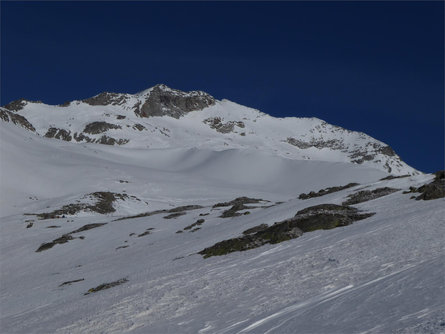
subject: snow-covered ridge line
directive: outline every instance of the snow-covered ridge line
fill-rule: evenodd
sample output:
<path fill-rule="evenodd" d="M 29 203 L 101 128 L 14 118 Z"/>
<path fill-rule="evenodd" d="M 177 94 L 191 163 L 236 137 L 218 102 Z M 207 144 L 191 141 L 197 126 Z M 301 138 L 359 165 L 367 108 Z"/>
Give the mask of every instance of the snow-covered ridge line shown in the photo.
<path fill-rule="evenodd" d="M 10 113 L 24 118 L 38 135 L 78 143 L 95 143 L 148 149 L 171 148 L 205 148 L 219 151 L 229 149 L 257 149 L 290 159 L 346 162 L 365 165 L 397 175 L 418 173 L 419 172 L 405 164 L 389 146 L 363 133 L 347 130 L 316 118 L 276 118 L 255 109 L 249 108 L 227 100 L 217 100 L 207 93 L 200 91 L 183 92 L 163 85 L 156 86 L 135 94 L 110 93 L 105 92 L 83 100 L 77 100 L 57 106 L 23 100 L 13 101 L 1 109 L 3 114 Z M 2 120 L 8 123 L 13 118 L 4 116 Z"/>

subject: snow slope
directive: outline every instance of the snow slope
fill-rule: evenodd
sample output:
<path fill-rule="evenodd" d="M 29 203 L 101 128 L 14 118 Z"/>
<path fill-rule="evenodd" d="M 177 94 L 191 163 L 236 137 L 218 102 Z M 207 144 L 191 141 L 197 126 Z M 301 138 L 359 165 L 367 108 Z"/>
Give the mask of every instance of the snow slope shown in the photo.
<path fill-rule="evenodd" d="M 235 144 L 194 118 L 204 119 L 228 102 L 218 102 L 214 106 L 176 118 L 158 116 L 159 126 L 183 122 L 175 128 L 175 142 L 148 148 L 137 142 L 143 137 L 135 137 L 126 145 L 106 145 L 58 140 L 44 137 L 10 122 L 0 122 L 0 316 L 1 333 L 380 333 L 441 333 L 445 331 L 444 300 L 444 199 L 416 201 L 402 191 L 430 182 L 433 175 L 419 174 L 382 181 L 388 175 L 379 165 L 368 162 L 357 164 L 341 160 L 334 150 L 318 149 L 319 159 L 303 159 L 283 151 L 275 152 L 278 142 L 256 148 L 254 139 L 249 145 Z M 376 212 L 373 216 L 347 226 L 304 233 L 301 237 L 276 244 L 204 259 L 198 252 L 220 241 L 239 236 L 247 229 L 262 224 L 271 224 L 294 216 L 301 209 L 324 203 L 341 204 L 347 196 L 363 189 L 369 190 L 390 186 L 401 190 L 354 206 L 365 212 Z M 84 201 L 86 194 L 107 191 L 129 195 L 113 203 L 116 211 L 106 214 L 88 211 L 40 220 L 35 214 L 54 211 L 65 205 Z M 257 205 L 248 205 L 250 214 L 227 218 L 219 217 L 226 208 L 212 205 L 244 196 L 266 200 Z M 344 184 L 355 182 L 359 185 L 326 195 L 305 200 L 298 199 L 299 194 Z M 185 205 L 201 205 L 168 220 L 166 211 L 131 219 L 127 216 L 164 209 L 168 210 Z M 276 133 L 272 125 L 286 129 L 288 122 L 261 115 L 254 123 L 268 122 L 257 131 Z M 74 238 L 44 251 L 35 252 L 40 246 L 70 233 Z M 93 288 L 123 279 L 127 282 L 101 291 L 87 293 Z M 317 119 L 298 120 L 302 131 Z M 198 230 L 185 229 L 199 219 L 205 219 Z M 210 145 L 201 140 L 204 130 L 209 132 Z M 39 134 L 38 121 L 26 115 Z M 219 136 L 231 144 L 218 146 Z M 88 224 L 104 224 L 88 230 L 83 228 Z"/>
<path fill-rule="evenodd" d="M 239 149 L 252 149 L 296 160 L 310 160 L 340 162 L 350 162 L 380 169 L 396 175 L 415 174 L 420 173 L 404 163 L 389 146 L 363 133 L 351 131 L 327 123 L 317 118 L 277 118 L 227 100 L 218 101 L 204 92 L 183 92 L 171 89 L 163 85 L 158 85 L 137 94 L 103 93 L 89 99 L 71 102 L 62 106 L 55 106 L 23 100 L 16 101 L 6 106 L 15 114 L 22 116 L 31 123 L 39 135 L 75 142 L 96 142 L 121 145 L 133 148 L 201 148 L 220 151 L 232 148 Z M 153 115 L 145 115 L 142 110 L 146 104 L 158 111 Z M 104 128 L 91 130 L 87 127 L 96 122 L 104 122 Z M 178 108 L 188 108 L 186 112 L 180 112 Z"/>

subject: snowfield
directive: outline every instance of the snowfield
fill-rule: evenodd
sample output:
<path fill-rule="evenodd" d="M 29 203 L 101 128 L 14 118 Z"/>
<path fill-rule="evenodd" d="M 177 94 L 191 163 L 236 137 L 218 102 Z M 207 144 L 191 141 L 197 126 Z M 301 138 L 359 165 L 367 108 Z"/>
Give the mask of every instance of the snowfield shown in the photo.
<path fill-rule="evenodd" d="M 24 100 L 15 101 L 19 106 L 10 107 L 14 114 L 24 117 L 34 128 L 36 133 L 42 136 L 61 139 L 71 142 L 107 142 L 127 148 L 152 149 L 180 148 L 187 149 L 209 149 L 213 151 L 224 151 L 228 149 L 247 149 L 295 160 L 309 160 L 354 163 L 380 170 L 396 175 L 419 174 L 415 169 L 405 164 L 389 146 L 361 132 L 350 131 L 315 118 L 276 118 L 251 108 L 243 106 L 225 99 L 220 101 L 205 93 L 196 91 L 187 93 L 170 89 L 162 84 L 136 94 L 103 93 L 89 99 L 73 101 L 63 106 L 56 106 Z M 160 109 L 161 116 L 140 117 L 144 102 Z M 178 114 L 178 108 L 184 108 L 183 104 L 210 103 L 214 103 L 204 108 Z"/>
<path fill-rule="evenodd" d="M 405 164 L 394 175 L 412 174 L 406 177 L 381 180 L 389 174 L 375 162 L 355 164 L 333 151 L 313 148 L 312 159 L 304 159 L 297 150 L 287 155 L 278 141 L 243 138 L 249 143 L 231 141 L 203 124 L 202 119 L 221 114 L 220 106 L 231 102 L 219 102 L 213 106 L 177 119 L 169 117 L 148 118 L 145 122 L 157 122 L 157 128 L 180 129 L 174 122 L 181 122 L 181 130 L 169 130 L 172 141 L 143 145 L 143 136 L 132 137 L 127 145 L 115 146 L 58 140 L 37 135 L 47 120 L 61 123 L 67 117 L 33 116 L 31 108 L 22 113 L 36 128 L 36 134 L 8 122 L 0 122 L 0 236 L 0 328 L 2 333 L 347 333 L 445 333 L 445 268 L 444 247 L 445 207 L 443 198 L 426 201 L 412 199 L 407 190 L 431 182 L 435 176 L 420 173 Z M 388 195 L 353 205 L 362 212 L 376 214 L 347 226 L 308 232 L 297 238 L 244 251 L 205 258 L 197 253 L 221 241 L 241 236 L 245 230 L 263 224 L 271 225 L 292 217 L 300 210 L 320 204 L 342 204 L 350 194 L 384 187 L 400 189 Z M 38 214 L 55 212 L 65 206 L 94 206 L 96 192 L 119 194 L 111 205 L 115 211 L 101 213 L 85 209 L 73 213 L 55 214 L 48 219 L 39 219 Z M 263 114 L 257 119 L 255 131 L 271 138 L 291 124 Z M 240 215 L 227 218 L 219 217 L 230 207 L 213 206 L 242 196 L 264 200 L 240 210 Z M 305 200 L 299 199 L 299 194 L 351 183 L 359 184 L 343 190 Z M 314 119 L 297 120 L 303 132 Z M 59 239 L 47 249 L 36 252 L 42 245 Z M 204 222 L 189 228 L 201 218 Z M 175 209 L 186 204 L 194 207 Z"/>

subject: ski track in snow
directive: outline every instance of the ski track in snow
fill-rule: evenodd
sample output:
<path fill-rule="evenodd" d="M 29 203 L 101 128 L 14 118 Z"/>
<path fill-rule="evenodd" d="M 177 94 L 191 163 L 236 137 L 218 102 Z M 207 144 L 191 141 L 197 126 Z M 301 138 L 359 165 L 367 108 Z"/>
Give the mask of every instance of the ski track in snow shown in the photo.
<path fill-rule="evenodd" d="M 423 265 L 423 262 L 416 265 L 410 265 L 402 269 L 380 277 L 355 287 L 353 285 L 349 285 L 343 288 L 317 296 L 306 301 L 305 302 L 290 306 L 265 318 L 259 320 L 238 332 L 243 333 L 257 331 L 265 334 L 274 332 L 281 333 L 283 332 L 282 327 L 290 322 L 295 321 L 296 318 L 309 309 L 315 308 L 334 299 L 350 294 L 355 294 L 357 290 L 364 289 L 371 285 L 378 283 L 383 280 L 391 280 L 395 276 L 402 276 L 402 280 L 407 278 L 402 274 L 406 271 Z M 400 320 L 405 320 L 413 315 L 417 315 L 420 313 L 428 313 L 429 309 L 424 309 L 413 314 L 401 317 Z M 441 259 L 435 259 L 434 261 L 430 261 L 434 266 L 438 266 L 442 264 Z M 399 279 L 395 278 L 389 284 L 396 284 Z M 278 324 L 273 326 L 269 323 L 273 321 L 278 322 Z M 267 330 L 261 330 L 261 327 L 265 327 Z M 300 312 L 296 312 L 301 309 L 305 309 Z"/>

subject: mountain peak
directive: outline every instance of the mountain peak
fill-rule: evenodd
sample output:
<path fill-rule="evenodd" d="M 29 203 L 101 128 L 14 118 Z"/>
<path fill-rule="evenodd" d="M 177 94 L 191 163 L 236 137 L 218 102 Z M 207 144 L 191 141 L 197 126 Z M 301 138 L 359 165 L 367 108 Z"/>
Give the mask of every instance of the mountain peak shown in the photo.
<path fill-rule="evenodd" d="M 135 94 L 133 95 L 140 96 L 148 95 L 153 91 L 171 91 L 175 90 L 171 88 L 164 84 L 160 83 L 158 84 L 156 84 L 156 85 L 146 89 Z"/>
<path fill-rule="evenodd" d="M 419 173 L 405 164 L 389 146 L 364 134 L 347 130 L 314 118 L 274 118 L 258 111 L 226 100 L 218 101 L 210 95 L 201 91 L 191 91 L 187 92 L 171 88 L 162 83 L 136 94 L 104 92 L 92 97 L 55 106 L 23 100 L 16 101 L 7 105 L 0 118 L 5 122 L 17 124 L 42 136 L 73 142 L 80 142 L 119 145 L 142 148 L 208 148 L 218 151 L 229 149 L 258 149 L 275 155 L 297 160 L 313 160 L 346 162 L 365 165 L 398 175 Z"/>
<path fill-rule="evenodd" d="M 158 84 L 154 86 L 136 94 L 114 93 L 104 92 L 90 98 L 81 101 L 92 106 L 122 105 L 132 110 L 140 117 L 165 116 L 169 116 L 175 118 L 180 118 L 189 112 L 199 110 L 213 105 L 217 102 L 213 97 L 206 93 L 201 91 L 194 91 L 186 92 L 168 87 L 164 84 Z M 70 105 L 66 103 L 64 106 Z"/>
<path fill-rule="evenodd" d="M 28 100 L 24 98 L 20 98 L 20 99 L 15 100 L 3 106 L 3 108 L 7 109 L 10 111 L 16 112 L 22 109 L 29 103 L 37 103 L 42 104 L 43 102 L 39 100 L 40 101 L 34 101 Z"/>
<path fill-rule="evenodd" d="M 190 91 L 185 91 L 178 89 L 172 88 L 162 83 L 158 83 L 160 84 L 156 84 L 156 85 L 134 94 L 136 96 L 144 96 L 149 95 L 153 92 L 158 93 L 164 92 L 165 93 L 170 93 L 180 95 L 210 95 L 206 93 L 205 92 L 196 90 Z"/>
<path fill-rule="evenodd" d="M 213 105 L 217 102 L 215 99 L 207 93 L 199 91 L 194 91 L 186 92 L 170 88 L 163 84 L 159 84 L 141 93 L 143 98 L 144 99 L 138 101 L 135 106 L 135 113 L 140 117 L 163 116 L 169 116 L 175 118 L 179 118 L 192 111 L 200 110 Z"/>
<path fill-rule="evenodd" d="M 81 101 L 90 105 L 95 106 L 100 105 L 98 106 L 115 105 L 119 105 L 124 103 L 128 94 L 116 93 L 107 92 L 103 92 L 99 94 L 89 98 L 82 100 Z"/>

